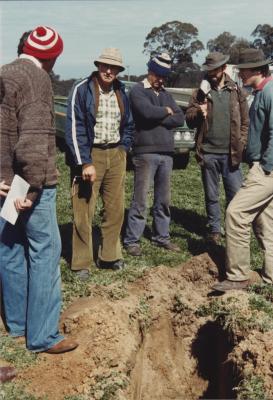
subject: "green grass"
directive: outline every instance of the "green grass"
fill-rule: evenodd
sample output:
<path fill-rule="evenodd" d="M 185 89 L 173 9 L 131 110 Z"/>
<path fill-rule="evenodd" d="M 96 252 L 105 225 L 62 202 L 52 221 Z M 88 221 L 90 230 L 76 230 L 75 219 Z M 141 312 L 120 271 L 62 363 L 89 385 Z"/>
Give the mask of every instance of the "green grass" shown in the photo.
<path fill-rule="evenodd" d="M 28 366 L 36 362 L 37 356 L 35 353 L 32 353 L 25 349 L 25 344 L 18 344 L 15 339 L 9 336 L 5 336 L 4 334 L 0 334 L 0 358 L 6 361 L 11 363 L 20 369 Z"/>
<path fill-rule="evenodd" d="M 248 301 L 247 309 L 243 309 L 241 304 L 237 297 L 230 297 L 223 299 L 212 299 L 208 304 L 200 306 L 196 311 L 196 316 L 212 316 L 215 321 L 229 334 L 230 339 L 234 344 L 241 338 L 247 335 L 254 329 L 263 332 L 273 330 L 273 314 L 271 308 L 271 304 L 261 297 L 263 296 L 254 295 L 249 298 Z"/>
<path fill-rule="evenodd" d="M 265 400 L 269 398 L 265 395 L 265 393 L 264 382 L 262 377 L 253 375 L 252 375 L 245 377 L 240 383 L 236 389 L 235 387 L 237 394 L 237 399 L 240 400 Z"/>
<path fill-rule="evenodd" d="M 22 386 L 12 382 L 8 382 L 0 386 L 0 400 L 52 400 L 45 396 L 39 397 L 34 396 L 26 392 L 24 386 Z"/>
<path fill-rule="evenodd" d="M 153 245 L 150 239 L 151 235 L 152 216 L 148 210 L 147 222 L 143 237 L 141 239 L 141 245 L 143 252 L 142 257 L 130 257 L 124 251 L 123 255 L 127 267 L 125 271 L 119 272 L 102 271 L 93 266 L 91 277 L 87 283 L 80 283 L 69 269 L 69 261 L 71 257 L 72 215 L 70 188 L 70 182 L 69 169 L 65 164 L 63 153 L 58 152 L 57 162 L 60 175 L 57 196 L 57 212 L 63 245 L 63 251 L 61 264 L 62 268 L 63 288 L 63 297 L 66 305 L 74 298 L 89 295 L 88 283 L 93 283 L 101 285 L 107 285 L 117 281 L 127 282 L 132 281 L 141 276 L 146 269 L 159 265 L 165 265 L 169 267 L 173 267 L 186 261 L 191 257 L 202 253 L 208 250 L 205 240 L 206 226 L 206 218 L 204 198 L 200 169 L 195 160 L 194 153 L 191 153 L 190 162 L 185 170 L 174 169 L 172 176 L 171 203 L 171 220 L 170 231 L 171 239 L 182 248 L 180 253 L 172 253 Z M 260 268 L 262 264 L 261 252 L 253 235 L 252 234 L 251 245 L 252 269 Z M 130 205 L 133 187 L 133 171 L 127 171 L 125 197 L 126 211 Z M 102 203 L 99 199 L 94 219 L 93 232 L 97 242 L 99 240 L 102 209 Z M 223 187 L 221 183 L 222 226 L 224 226 L 225 197 Z M 148 200 L 149 211 L 152 205 L 154 193 L 150 192 Z M 244 174 L 248 167 L 244 166 Z M 221 243 L 224 247 L 224 237 Z"/>

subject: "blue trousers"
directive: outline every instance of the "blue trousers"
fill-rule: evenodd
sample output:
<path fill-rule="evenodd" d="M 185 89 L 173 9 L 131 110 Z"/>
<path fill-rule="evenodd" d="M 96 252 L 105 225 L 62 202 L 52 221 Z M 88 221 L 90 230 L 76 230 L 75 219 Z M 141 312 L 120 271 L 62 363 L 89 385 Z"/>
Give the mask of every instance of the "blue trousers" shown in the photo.
<path fill-rule="evenodd" d="M 144 231 L 146 222 L 147 208 L 147 196 L 152 184 L 154 187 L 153 216 L 153 233 L 152 240 L 158 243 L 166 243 L 170 241 L 169 229 L 170 219 L 170 212 L 169 208 L 170 200 L 170 182 L 173 163 L 173 159 L 171 155 L 166 155 L 147 153 L 149 154 L 139 154 L 133 157 L 134 171 L 134 191 L 131 206 L 128 214 L 128 218 L 124 242 L 125 246 L 131 245 L 138 242 Z"/>
<path fill-rule="evenodd" d="M 61 250 L 61 244 L 59 231 L 57 223 L 55 206 L 56 198 L 56 188 L 44 188 L 30 210 L 22 212 L 14 226 L 0 218 L 1 233 L 0 248 L 0 275 L 2 286 L 4 311 L 9 332 L 11 336 L 26 336 L 27 348 L 35 352 L 46 350 L 59 342 L 64 338 L 59 333 L 59 322 L 61 302 L 61 283 L 59 263 Z"/>
<path fill-rule="evenodd" d="M 221 232 L 221 212 L 219 195 L 220 175 L 222 177 L 226 198 L 226 207 L 228 205 L 241 186 L 243 179 L 242 173 L 240 168 L 231 168 L 229 164 L 229 154 L 220 154 L 204 153 L 204 164 L 201 169 L 202 173 L 202 178 L 205 196 L 205 200 L 208 223 L 208 228 L 211 233 Z"/>

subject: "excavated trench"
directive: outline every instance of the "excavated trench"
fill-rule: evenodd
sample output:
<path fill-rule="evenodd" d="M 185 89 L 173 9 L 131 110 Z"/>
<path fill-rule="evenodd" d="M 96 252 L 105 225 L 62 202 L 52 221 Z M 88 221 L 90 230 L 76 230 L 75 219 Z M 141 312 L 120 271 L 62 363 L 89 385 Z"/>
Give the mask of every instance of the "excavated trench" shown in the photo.
<path fill-rule="evenodd" d="M 238 382 L 233 363 L 227 359 L 233 348 L 226 333 L 216 322 L 209 321 L 199 327 L 195 336 L 191 341 L 188 336 L 182 337 L 176 335 L 172 319 L 167 315 L 161 317 L 145 334 L 136 355 L 134 366 L 130 374 L 130 399 L 134 400 L 163 399 L 173 399 L 178 400 L 193 399 L 236 399 L 234 388 Z"/>

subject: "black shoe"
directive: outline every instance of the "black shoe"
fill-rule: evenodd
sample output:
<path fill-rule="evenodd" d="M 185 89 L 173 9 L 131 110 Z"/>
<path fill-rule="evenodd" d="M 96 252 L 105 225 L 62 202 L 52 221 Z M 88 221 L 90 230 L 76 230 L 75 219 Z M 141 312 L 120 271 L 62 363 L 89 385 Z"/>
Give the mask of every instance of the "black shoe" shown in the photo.
<path fill-rule="evenodd" d="M 128 254 L 132 256 L 141 256 L 142 254 L 142 252 L 139 244 L 135 243 L 137 244 L 132 244 L 125 247 Z"/>
<path fill-rule="evenodd" d="M 110 261 L 105 261 L 98 259 L 97 262 L 97 267 L 100 269 L 106 269 L 117 270 L 121 270 L 125 268 L 126 267 L 123 260 L 120 259 L 115 261 L 109 262 Z"/>
<path fill-rule="evenodd" d="M 88 269 L 82 269 L 74 271 L 75 274 L 79 280 L 84 281 L 88 280 L 90 276 L 90 273 Z"/>

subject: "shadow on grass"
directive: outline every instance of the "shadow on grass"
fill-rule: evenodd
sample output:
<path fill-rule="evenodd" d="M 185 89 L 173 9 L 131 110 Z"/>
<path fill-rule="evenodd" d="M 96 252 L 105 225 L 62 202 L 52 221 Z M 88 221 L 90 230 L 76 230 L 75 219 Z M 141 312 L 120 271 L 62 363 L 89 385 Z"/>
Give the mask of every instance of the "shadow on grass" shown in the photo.
<path fill-rule="evenodd" d="M 61 255 L 69 265 L 71 264 L 72 254 L 72 236 L 73 226 L 72 222 L 70 223 L 64 224 L 59 226 L 60 234 L 61 235 L 62 249 Z M 101 243 L 101 232 L 99 226 L 95 225 L 92 230 L 93 252 L 94 259 L 97 260 L 99 247 Z"/>
<path fill-rule="evenodd" d="M 174 206 L 170 207 L 171 214 L 171 218 L 173 222 L 183 227 L 188 232 L 197 234 L 199 236 L 205 237 L 206 231 L 206 225 L 207 221 L 206 217 L 202 216 L 191 210 L 187 209 L 181 209 Z"/>

